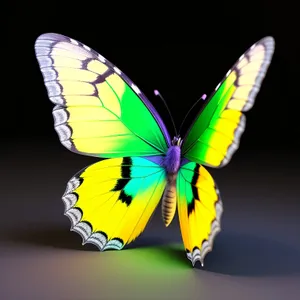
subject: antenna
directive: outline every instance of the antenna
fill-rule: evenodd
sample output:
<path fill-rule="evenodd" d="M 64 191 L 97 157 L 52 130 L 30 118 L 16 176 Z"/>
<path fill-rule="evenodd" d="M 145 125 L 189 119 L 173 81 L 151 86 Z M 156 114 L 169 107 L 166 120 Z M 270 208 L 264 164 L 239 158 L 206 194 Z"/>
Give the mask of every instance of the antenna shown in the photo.
<path fill-rule="evenodd" d="M 190 113 L 195 106 L 199 103 L 199 101 L 203 100 L 204 101 L 207 97 L 206 93 L 205 95 L 204 93 L 201 97 L 201 98 L 198 99 L 189 110 L 185 116 L 181 124 L 179 130 L 179 134 L 182 128 L 182 126 Z"/>
<path fill-rule="evenodd" d="M 159 96 L 160 98 L 163 102 L 168 112 L 172 122 L 173 127 L 175 132 L 175 136 L 177 136 L 177 131 L 174 120 L 168 106 L 166 102 L 162 96 L 159 92 L 158 90 L 154 90 L 154 94 L 155 96 Z"/>

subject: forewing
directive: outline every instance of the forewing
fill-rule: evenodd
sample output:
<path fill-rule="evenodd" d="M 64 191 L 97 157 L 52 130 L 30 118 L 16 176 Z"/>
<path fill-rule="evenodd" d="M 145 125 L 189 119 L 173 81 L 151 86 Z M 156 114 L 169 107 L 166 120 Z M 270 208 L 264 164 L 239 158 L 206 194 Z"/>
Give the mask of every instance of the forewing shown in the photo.
<path fill-rule="evenodd" d="M 43 76 L 50 100 L 56 105 L 53 111 L 55 128 L 63 145 L 71 151 L 81 154 L 106 158 L 132 156 L 159 155 L 166 152 L 170 139 L 164 124 L 158 114 L 142 92 L 138 88 L 127 76 L 105 58 L 87 46 L 75 40 L 59 34 L 48 33 L 42 35 L 36 40 L 35 47 L 36 56 Z"/>
<path fill-rule="evenodd" d="M 243 112 L 247 111 L 253 106 L 255 98 L 258 92 L 271 60 L 274 50 L 274 39 L 271 37 L 266 37 L 255 44 L 244 54 L 240 58 L 232 68 L 228 72 L 223 80 L 217 87 L 205 106 L 198 116 L 185 137 L 182 152 L 184 157 L 200 164 L 212 167 L 222 167 L 228 164 L 234 153 L 238 148 L 240 142 L 240 138 L 245 128 L 246 118 Z"/>

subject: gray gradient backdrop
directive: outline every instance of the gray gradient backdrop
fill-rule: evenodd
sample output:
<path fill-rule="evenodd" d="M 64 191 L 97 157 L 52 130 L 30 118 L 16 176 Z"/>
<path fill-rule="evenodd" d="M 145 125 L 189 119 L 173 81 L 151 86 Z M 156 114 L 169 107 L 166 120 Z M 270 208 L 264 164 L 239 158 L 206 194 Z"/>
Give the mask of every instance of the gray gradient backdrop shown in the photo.
<path fill-rule="evenodd" d="M 209 8 L 203 2 L 195 7 L 180 4 L 180 14 L 176 16 L 174 2 L 165 13 L 162 6 L 136 6 L 125 1 L 126 9 L 102 1 L 74 5 L 81 11 L 60 14 L 62 7 L 45 1 L 31 6 L 29 1 L 20 3 L 14 2 L 9 12 L 4 12 L 5 33 L 2 37 L 4 54 L 1 66 L 1 113 L 0 181 L 1 185 L 0 204 L 0 300 L 48 300 L 165 299 L 300 300 L 300 208 L 299 109 L 299 38 L 299 10 L 285 3 L 262 0 L 258 6 L 250 2 L 236 7 L 224 2 L 227 7 L 220 7 L 214 1 Z M 125 250 L 100 253 L 91 245 L 81 246 L 81 237 L 70 230 L 70 222 L 63 214 L 64 207 L 61 198 L 67 182 L 75 173 L 96 160 L 73 154 L 61 146 L 54 130 L 51 112 L 53 106 L 48 99 L 33 49 L 35 39 L 44 32 L 58 32 L 79 40 L 98 51 L 118 66 L 144 91 L 170 126 L 170 120 L 160 100 L 153 96 L 153 89 L 159 89 L 169 105 L 177 125 L 194 102 L 204 93 L 210 93 L 239 56 L 253 43 L 267 35 L 275 36 L 276 43 L 275 56 L 254 107 L 247 115 L 247 126 L 240 148 L 229 165 L 220 170 L 210 170 L 218 184 L 224 204 L 222 231 L 216 238 L 214 250 L 206 256 L 204 268 L 192 268 L 183 250 L 177 216 L 169 228 L 164 228 L 159 207 L 143 234 Z M 90 17 L 88 11 L 96 11 L 97 17 Z"/>

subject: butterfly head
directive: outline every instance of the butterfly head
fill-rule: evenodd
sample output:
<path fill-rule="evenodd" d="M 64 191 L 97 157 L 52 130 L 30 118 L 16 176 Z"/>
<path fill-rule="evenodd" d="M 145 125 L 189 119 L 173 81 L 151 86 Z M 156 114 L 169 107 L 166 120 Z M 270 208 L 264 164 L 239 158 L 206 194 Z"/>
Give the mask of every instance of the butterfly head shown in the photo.
<path fill-rule="evenodd" d="M 177 136 L 175 136 L 172 141 L 172 146 L 177 146 L 181 147 L 183 141 L 179 135 Z"/>

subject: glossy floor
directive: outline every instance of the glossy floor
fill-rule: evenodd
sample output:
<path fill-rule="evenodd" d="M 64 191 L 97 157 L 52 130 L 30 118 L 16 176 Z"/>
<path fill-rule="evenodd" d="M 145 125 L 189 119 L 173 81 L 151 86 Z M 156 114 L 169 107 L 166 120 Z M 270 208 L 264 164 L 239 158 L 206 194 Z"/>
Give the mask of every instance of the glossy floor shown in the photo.
<path fill-rule="evenodd" d="M 63 216 L 63 205 L 61 199 L 66 183 L 73 174 L 95 160 L 72 154 L 60 146 L 39 144 L 39 146 L 22 145 L 22 157 L 15 144 L 2 153 L 3 163 L 1 179 L 0 274 L 0 299 L 57 299 L 82 299 L 86 300 L 99 299 L 243 299 L 300 299 L 300 225 L 299 176 L 300 164 L 295 164 L 291 158 L 293 154 L 277 155 L 270 156 L 267 152 L 249 152 L 241 151 L 225 169 L 212 171 L 219 185 L 224 204 L 223 225 L 221 233 L 217 236 L 213 252 L 207 255 L 204 268 L 192 268 L 184 253 L 177 220 L 165 229 L 158 209 L 142 235 L 126 250 L 100 253 L 91 245 L 81 246 L 81 238 L 75 233 L 69 231 L 69 220 Z M 284 159 L 288 157 L 289 162 L 279 161 L 278 157 Z"/>

